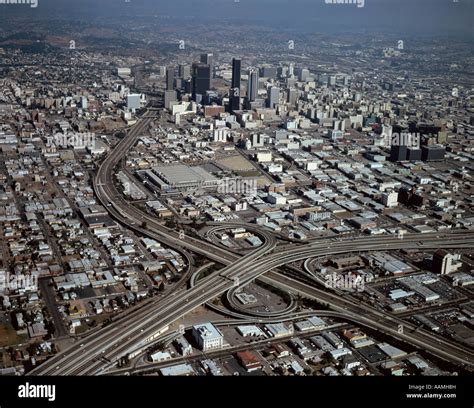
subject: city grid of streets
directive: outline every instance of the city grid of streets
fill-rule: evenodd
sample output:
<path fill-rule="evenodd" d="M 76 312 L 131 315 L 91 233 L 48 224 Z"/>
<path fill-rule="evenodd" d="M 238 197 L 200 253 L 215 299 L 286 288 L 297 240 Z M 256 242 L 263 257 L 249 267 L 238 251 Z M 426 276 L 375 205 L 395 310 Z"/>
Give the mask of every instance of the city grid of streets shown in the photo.
<path fill-rule="evenodd" d="M 234 287 L 232 277 L 240 277 L 242 283 L 246 280 L 252 280 L 271 269 L 272 261 L 277 261 L 276 267 L 286 263 L 279 258 L 285 259 L 288 255 L 274 256 L 275 260 L 268 257 L 262 266 L 264 272 L 259 271 L 254 262 L 275 248 L 275 240 L 271 235 L 266 233 L 266 243 L 255 252 L 233 263 L 218 274 L 200 282 L 198 286 L 171 297 L 167 303 L 157 303 L 148 314 L 143 314 L 139 322 L 120 322 L 114 330 L 110 328 L 106 329 L 80 345 L 67 350 L 30 373 L 41 375 L 90 375 L 102 373 L 104 366 L 112 365 L 121 357 L 135 350 L 137 345 L 144 344 L 146 339 L 154 336 L 164 328 L 195 308 Z M 203 254 L 212 259 L 222 260 L 230 255 L 204 241 L 195 245 L 193 238 L 189 244 L 186 239 L 180 239 L 178 234 L 165 230 L 158 224 L 156 231 L 153 227 L 153 219 L 132 208 L 122 200 L 114 188 L 112 171 L 118 160 L 125 155 L 137 136 L 149 122 L 146 114 L 145 119 L 136 126 L 102 165 L 95 179 L 96 193 L 103 203 L 114 203 L 110 212 L 117 211 L 114 217 L 120 217 L 122 222 L 134 229 L 145 218 L 150 231 L 140 230 L 141 233 L 167 243 L 166 238 L 176 247 L 182 247 Z M 296 258 L 305 259 L 309 257 L 331 253 L 345 253 L 356 247 L 358 251 L 377 250 L 380 245 L 383 250 L 417 247 L 422 239 L 423 246 L 430 247 L 428 240 L 433 239 L 432 247 L 436 248 L 441 244 L 456 248 L 471 248 L 474 244 L 474 236 L 472 232 L 452 236 L 448 235 L 440 236 L 405 236 L 402 244 L 397 237 L 351 239 L 344 245 L 322 241 L 309 250 L 296 249 Z M 448 342 L 426 333 L 424 338 L 411 340 L 416 344 L 430 350 L 434 350 L 444 357 L 470 367 L 474 366 L 473 353 L 464 347 L 459 350 Z M 339 304 L 335 302 L 335 309 L 344 312 L 343 316 L 355 319 L 358 323 L 367 322 L 378 328 L 410 340 L 410 335 L 397 333 L 398 325 L 401 321 L 397 321 L 397 330 L 390 327 L 392 318 L 388 316 L 382 323 L 361 317 L 358 311 L 362 310 L 366 313 L 371 309 L 358 305 L 350 317 L 350 310 L 341 298 Z M 318 301 L 326 301 L 323 296 Z M 376 316 L 384 316 L 379 312 Z M 236 273 L 239 269 L 244 272 Z M 429 337 L 433 338 L 428 342 Z"/>
<path fill-rule="evenodd" d="M 16 4 L 0 9 L 0 93 L 0 375 L 27 376 L 249 376 L 343 376 L 470 377 L 474 370 L 474 79 L 471 71 L 474 55 L 465 18 L 473 9 L 466 3 L 450 2 L 428 11 L 418 1 L 395 8 L 369 2 L 310 4 L 296 26 L 288 20 L 287 4 L 262 10 L 259 3 L 232 2 L 215 11 L 208 6 L 156 9 L 156 4 L 104 0 L 95 11 L 80 3 L 64 11 L 56 0 L 41 0 L 33 11 Z M 426 13 L 418 28 L 407 28 L 416 10 Z M 43 13 L 55 10 L 54 30 Z M 241 10 L 254 11 L 254 17 L 239 17 Z M 331 26 L 331 20 L 345 26 L 343 33 Z M 368 21 L 375 22 L 366 32 L 360 29 Z"/>

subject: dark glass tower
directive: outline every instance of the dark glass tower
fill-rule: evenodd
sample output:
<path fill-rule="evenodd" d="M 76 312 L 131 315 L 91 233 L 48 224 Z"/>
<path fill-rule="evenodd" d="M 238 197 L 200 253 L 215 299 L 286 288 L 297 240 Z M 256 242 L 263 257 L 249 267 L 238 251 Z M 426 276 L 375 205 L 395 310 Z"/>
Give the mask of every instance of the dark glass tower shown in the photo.
<path fill-rule="evenodd" d="M 210 65 L 211 79 L 214 78 L 214 55 L 211 53 L 205 53 L 200 55 L 200 62 L 203 64 Z"/>
<path fill-rule="evenodd" d="M 230 94 L 230 111 L 232 112 L 240 109 L 240 98 L 241 76 L 241 60 L 234 58 L 232 62 L 232 84 Z"/>
<path fill-rule="evenodd" d="M 174 67 L 168 67 L 166 70 L 166 89 L 167 91 L 171 91 L 174 90 L 175 86 L 174 87 L 175 77 L 175 71 Z"/>
<path fill-rule="evenodd" d="M 200 95 L 204 97 L 207 91 L 209 91 L 211 87 L 211 77 L 210 66 L 206 64 L 199 63 L 195 63 L 193 66 L 193 82 L 192 91 L 193 99 L 196 99 L 196 95 Z"/>

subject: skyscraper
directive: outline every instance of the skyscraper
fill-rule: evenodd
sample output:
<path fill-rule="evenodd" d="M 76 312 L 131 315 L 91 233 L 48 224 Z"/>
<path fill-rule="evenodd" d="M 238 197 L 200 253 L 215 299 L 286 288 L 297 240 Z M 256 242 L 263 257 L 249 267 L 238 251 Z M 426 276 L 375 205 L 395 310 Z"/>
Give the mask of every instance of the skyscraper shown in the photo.
<path fill-rule="evenodd" d="M 200 62 L 203 64 L 209 65 L 210 67 L 211 79 L 215 78 L 214 77 L 214 54 L 210 53 L 202 53 L 200 57 Z"/>
<path fill-rule="evenodd" d="M 248 99 L 250 102 L 254 102 L 257 98 L 258 94 L 259 74 L 258 70 L 254 69 L 251 69 L 248 74 L 249 78 L 247 90 L 247 95 Z"/>
<path fill-rule="evenodd" d="M 293 77 L 294 73 L 294 64 L 292 63 L 289 65 L 289 69 L 288 73 L 289 77 Z"/>
<path fill-rule="evenodd" d="M 175 71 L 174 67 L 167 67 L 166 72 L 166 89 L 167 91 L 171 91 L 174 90 L 175 72 Z"/>
<path fill-rule="evenodd" d="M 164 105 L 166 109 L 170 109 L 171 105 L 171 103 L 177 101 L 177 92 L 174 90 L 167 90 L 166 92 L 165 90 L 164 101 Z"/>
<path fill-rule="evenodd" d="M 310 73 L 311 72 L 307 69 L 302 69 L 300 73 L 300 81 L 301 81 L 305 82 L 308 77 L 309 77 Z"/>
<path fill-rule="evenodd" d="M 232 84 L 230 94 L 230 111 L 232 112 L 240 109 L 240 98 L 241 76 L 241 60 L 234 58 L 232 62 Z"/>
<path fill-rule="evenodd" d="M 193 66 L 193 72 L 192 95 L 194 100 L 196 100 L 196 95 L 201 95 L 203 98 L 206 94 L 206 92 L 210 90 L 211 86 L 211 79 L 210 66 L 206 64 L 199 63 L 195 63 Z"/>
<path fill-rule="evenodd" d="M 190 78 L 191 76 L 191 70 L 189 65 L 185 64 L 181 64 L 180 63 L 179 68 L 178 76 L 184 80 L 186 80 Z"/>
<path fill-rule="evenodd" d="M 128 95 L 127 96 L 127 107 L 129 110 L 134 111 L 140 108 L 141 104 L 140 102 L 141 100 L 141 95 L 139 94 L 130 94 Z"/>
<path fill-rule="evenodd" d="M 279 104 L 280 92 L 280 88 L 278 87 L 272 86 L 268 91 L 268 93 L 267 106 L 272 109 L 276 108 Z"/>
<path fill-rule="evenodd" d="M 299 93 L 297 89 L 292 88 L 288 90 L 288 104 L 292 107 L 296 106 L 296 104 L 298 100 Z"/>

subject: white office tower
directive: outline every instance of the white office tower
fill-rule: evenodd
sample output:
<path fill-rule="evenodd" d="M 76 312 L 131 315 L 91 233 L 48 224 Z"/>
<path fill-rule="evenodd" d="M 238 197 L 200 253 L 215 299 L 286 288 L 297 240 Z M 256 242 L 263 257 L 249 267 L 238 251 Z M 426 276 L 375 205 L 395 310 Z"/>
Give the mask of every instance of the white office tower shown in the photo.
<path fill-rule="evenodd" d="M 382 146 L 385 147 L 390 147 L 393 133 L 393 127 L 389 125 L 383 125 L 382 128 Z"/>
<path fill-rule="evenodd" d="M 180 64 L 178 68 L 178 77 L 183 79 L 184 80 L 191 78 L 191 68 L 189 65 L 185 64 Z"/>
<path fill-rule="evenodd" d="M 214 130 L 214 142 L 225 142 L 227 141 L 227 137 L 229 133 L 229 129 L 227 128 L 219 128 Z"/>
<path fill-rule="evenodd" d="M 127 107 L 128 109 L 133 111 L 140 108 L 141 104 L 141 95 L 139 94 L 129 94 L 127 97 Z"/>
<path fill-rule="evenodd" d="M 248 101 L 253 102 L 257 99 L 258 95 L 259 77 L 259 73 L 257 69 L 251 69 L 248 74 L 249 78 L 248 82 L 247 93 Z"/>
<path fill-rule="evenodd" d="M 294 75 L 294 64 L 290 64 L 289 67 L 288 75 L 289 77 L 293 77 Z"/>
<path fill-rule="evenodd" d="M 335 130 L 339 130 L 343 132 L 345 132 L 346 126 L 346 121 L 345 119 L 343 120 L 335 120 L 334 123 L 333 129 Z"/>
<path fill-rule="evenodd" d="M 382 194 L 382 202 L 385 206 L 390 208 L 395 207 L 398 205 L 398 192 L 388 192 Z"/>
<path fill-rule="evenodd" d="M 158 71 L 160 77 L 165 77 L 166 75 L 166 66 L 159 66 Z"/>
<path fill-rule="evenodd" d="M 252 147 L 254 148 L 259 147 L 263 147 L 264 145 L 264 136 L 261 134 L 253 134 L 252 137 Z"/>
<path fill-rule="evenodd" d="M 462 267 L 461 256 L 460 254 L 452 254 L 442 249 L 438 249 L 434 254 L 432 264 L 434 272 L 439 274 L 444 275 L 450 274 L 457 271 Z"/>
<path fill-rule="evenodd" d="M 309 76 L 310 75 L 310 71 L 307 69 L 302 69 L 300 75 L 300 81 L 305 82 Z"/>

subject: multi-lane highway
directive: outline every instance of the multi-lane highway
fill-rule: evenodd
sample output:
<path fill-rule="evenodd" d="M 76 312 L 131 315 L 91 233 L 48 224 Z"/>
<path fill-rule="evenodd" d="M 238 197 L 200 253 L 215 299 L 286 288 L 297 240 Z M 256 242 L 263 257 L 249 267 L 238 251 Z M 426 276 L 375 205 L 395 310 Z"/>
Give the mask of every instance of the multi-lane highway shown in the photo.
<path fill-rule="evenodd" d="M 355 323 L 386 334 L 415 346 L 423 351 L 427 351 L 436 356 L 463 366 L 471 372 L 474 368 L 474 354 L 471 349 L 454 343 L 399 318 L 387 314 L 372 307 L 333 295 L 288 277 L 284 277 L 270 272 L 263 280 L 284 290 L 288 290 L 319 302 L 323 302 L 332 309 L 342 313 L 345 319 Z"/>
<path fill-rule="evenodd" d="M 127 202 L 117 190 L 114 180 L 115 168 L 137 141 L 138 136 L 143 135 L 156 117 L 153 111 L 148 111 L 105 159 L 93 180 L 94 190 L 98 199 L 107 209 L 112 216 L 124 225 L 137 232 L 154 238 L 164 244 L 176 249 L 186 249 L 194 253 L 202 255 L 219 262 L 223 260 L 232 261 L 236 259 L 225 250 L 190 236 L 183 237 L 179 233 L 160 224 L 155 217 L 144 212 Z M 270 240 L 274 238 L 268 233 Z"/>
<path fill-rule="evenodd" d="M 134 144 L 138 135 L 146 130 L 153 119 L 148 112 L 144 117 L 117 146 L 105 160 L 94 180 L 94 187 L 99 199 L 118 221 L 139 233 L 153 238 L 178 250 L 185 250 L 200 254 L 227 266 L 220 271 L 200 280 L 196 285 L 186 290 L 180 290 L 171 296 L 159 302 L 151 302 L 150 306 L 119 321 L 93 334 L 81 343 L 61 352 L 31 373 L 39 375 L 91 375 L 103 373 L 104 369 L 113 365 L 120 357 L 145 349 L 148 341 L 164 332 L 171 324 L 201 305 L 206 303 L 237 286 L 244 285 L 280 266 L 311 257 L 325 256 L 360 251 L 380 251 L 404 248 L 464 248 L 474 246 L 474 234 L 469 232 L 434 234 L 408 234 L 402 240 L 392 236 L 348 238 L 337 241 L 321 240 L 297 247 L 271 253 L 276 247 L 276 238 L 268 232 L 258 230 L 264 242 L 262 246 L 244 257 L 233 254 L 208 242 L 190 237 L 183 238 L 177 233 L 160 225 L 153 217 L 132 206 L 122 198 L 115 188 L 113 173 L 116 166 Z M 339 311 L 343 311 L 351 319 L 370 327 L 386 328 L 386 332 L 401 337 L 393 327 L 399 322 L 388 314 L 373 310 L 366 306 L 351 303 L 335 295 L 328 295 L 325 291 L 307 292 L 316 299 Z M 429 333 L 403 333 L 403 340 L 418 346 L 423 343 L 430 352 L 448 360 L 473 366 L 472 355 L 442 338 Z M 301 291 L 297 283 L 289 280 L 285 282 L 286 290 Z"/>
<path fill-rule="evenodd" d="M 179 291 L 173 296 L 156 305 L 154 309 L 131 321 L 128 318 L 112 329 L 106 328 L 92 337 L 86 339 L 82 345 L 72 347 L 41 366 L 35 373 L 50 375 L 63 375 L 96 374 L 101 372 L 101 368 L 110 361 L 115 361 L 121 356 L 128 354 L 137 348 L 146 347 L 146 340 L 165 329 L 169 325 L 194 309 L 220 295 L 235 285 L 234 277 L 238 276 L 248 263 L 254 262 L 274 247 L 274 241 L 266 244 L 251 254 L 225 268 L 217 274 L 203 279 L 193 288 Z"/>
<path fill-rule="evenodd" d="M 391 236 L 341 241 L 328 246 L 326 242 L 320 242 L 306 246 L 304 250 L 298 248 L 282 254 L 268 254 L 275 244 L 267 243 L 256 251 L 225 268 L 220 273 L 211 275 L 199 281 L 193 288 L 179 292 L 174 296 L 160 304 L 157 310 L 135 320 L 111 332 L 105 329 L 101 337 L 96 336 L 81 347 L 66 351 L 55 357 L 38 370 L 38 374 L 81 375 L 101 373 L 104 367 L 110 366 L 112 362 L 138 348 L 146 346 L 145 340 L 177 320 L 197 307 L 224 293 L 235 286 L 235 278 L 239 278 L 239 284 L 245 284 L 277 267 L 309 257 L 333 255 L 355 251 L 388 250 L 402 248 L 415 248 L 421 245 L 425 248 L 436 248 L 443 243 L 445 247 L 472 247 L 474 240 L 473 234 L 460 234 L 441 235 L 440 237 L 425 233 L 422 244 L 418 234 L 407 235 L 403 242 Z M 419 345 L 421 336 L 426 340 L 432 353 L 446 359 L 471 366 L 473 362 L 472 355 L 438 336 L 428 333 L 405 333 L 403 339 L 408 342 Z M 391 327 L 398 321 L 391 316 L 378 311 L 372 315 L 368 314 L 369 307 L 350 303 L 335 295 L 330 295 L 333 302 L 337 300 L 343 303 L 342 309 L 349 315 L 353 313 L 356 320 L 358 315 L 362 323 L 370 322 L 375 326 L 387 328 L 387 332 L 395 335 Z M 327 293 L 323 291 L 318 291 L 319 301 L 338 308 L 336 303 L 328 302 Z"/>

